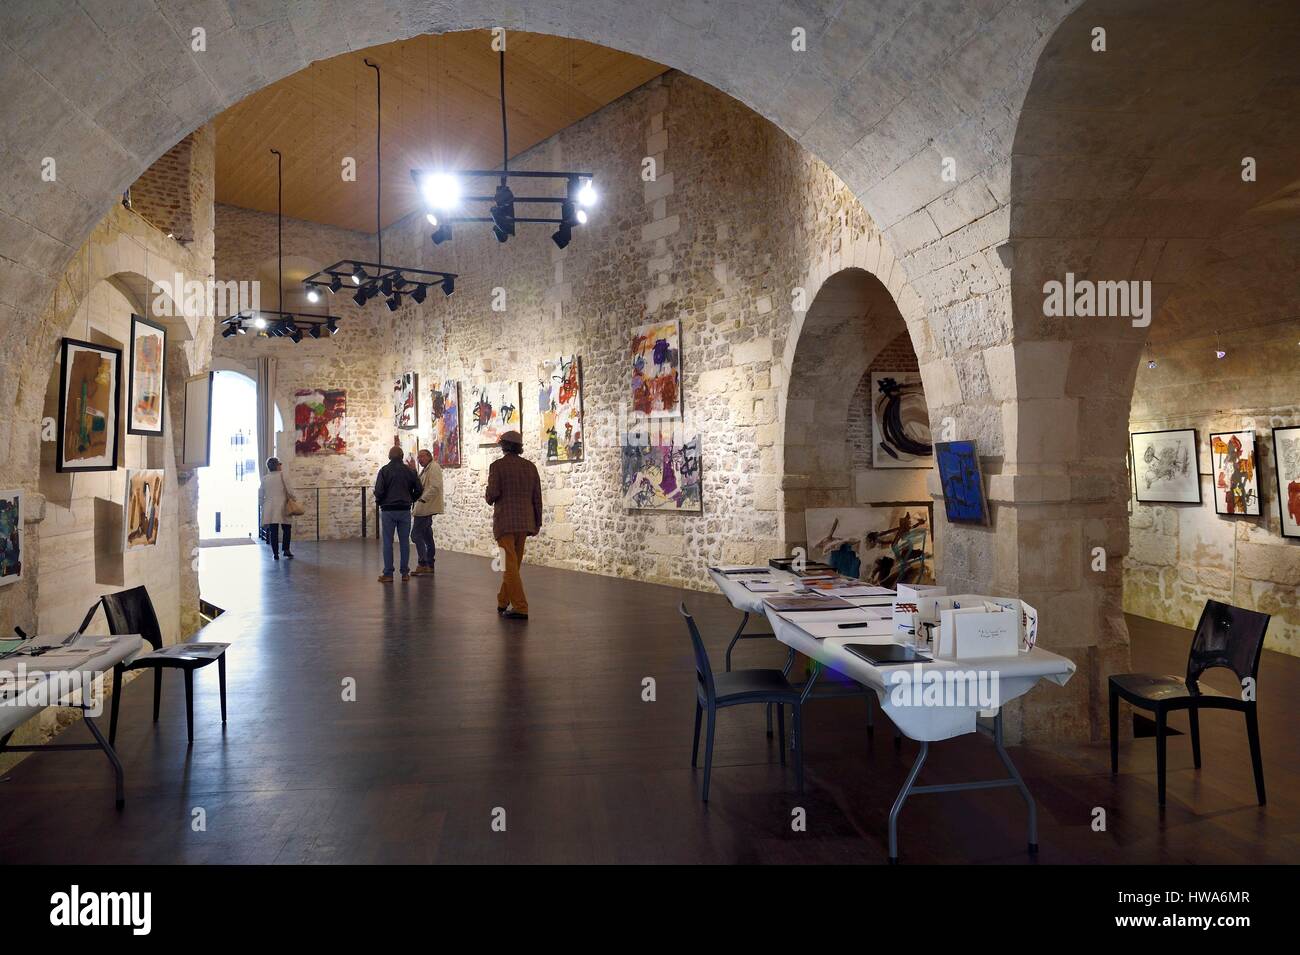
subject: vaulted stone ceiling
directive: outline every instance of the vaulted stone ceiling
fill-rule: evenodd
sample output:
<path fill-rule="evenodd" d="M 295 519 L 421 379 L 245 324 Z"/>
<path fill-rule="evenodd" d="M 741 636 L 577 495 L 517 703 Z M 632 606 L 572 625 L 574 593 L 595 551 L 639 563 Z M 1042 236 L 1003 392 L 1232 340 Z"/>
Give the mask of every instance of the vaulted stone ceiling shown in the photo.
<path fill-rule="evenodd" d="M 365 232 L 375 231 L 375 73 L 362 62 L 368 59 L 382 68 L 383 224 L 388 225 L 418 208 L 420 202 L 409 173 L 412 168 L 496 169 L 502 161 L 499 61 L 489 31 L 470 31 L 398 41 L 320 61 L 255 93 L 217 116 L 217 201 L 270 212 L 276 209 L 276 163 L 269 150 L 277 147 L 283 154 L 285 215 Z M 507 35 L 506 90 L 510 156 L 515 156 L 662 73 L 665 67 L 642 58 L 577 40 L 512 31 Z M 346 157 L 355 160 L 355 180 L 344 180 L 341 167 Z"/>

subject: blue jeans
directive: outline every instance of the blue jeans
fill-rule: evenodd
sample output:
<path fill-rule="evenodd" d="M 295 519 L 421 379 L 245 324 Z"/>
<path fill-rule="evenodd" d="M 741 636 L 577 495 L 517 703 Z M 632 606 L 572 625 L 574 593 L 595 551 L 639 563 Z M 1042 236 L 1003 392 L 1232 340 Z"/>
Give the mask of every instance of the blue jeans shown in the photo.
<path fill-rule="evenodd" d="M 393 550 L 393 533 L 397 533 L 400 550 L 400 569 L 403 576 L 409 573 L 411 514 L 410 510 L 381 510 L 381 537 L 383 544 L 383 576 L 392 576 L 394 571 Z"/>
<path fill-rule="evenodd" d="M 432 515 L 427 516 L 413 516 L 411 538 L 415 544 L 417 552 L 417 561 L 420 566 L 431 567 L 435 561 L 436 549 L 432 531 Z"/>

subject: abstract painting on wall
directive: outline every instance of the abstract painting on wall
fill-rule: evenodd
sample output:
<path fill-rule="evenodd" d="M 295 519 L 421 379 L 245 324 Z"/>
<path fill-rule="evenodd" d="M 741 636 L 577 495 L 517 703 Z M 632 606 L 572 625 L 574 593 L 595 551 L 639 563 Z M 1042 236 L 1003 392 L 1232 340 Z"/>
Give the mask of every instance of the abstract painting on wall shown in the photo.
<path fill-rule="evenodd" d="M 0 587 L 22 580 L 23 568 L 23 496 L 20 490 L 0 491 Z"/>
<path fill-rule="evenodd" d="M 136 315 L 131 315 L 131 328 L 127 432 L 131 434 L 160 437 L 163 433 L 163 398 L 165 374 L 166 329 L 162 326 Z"/>
<path fill-rule="evenodd" d="M 459 381 L 445 380 L 440 382 L 435 380 L 430 389 L 431 400 L 432 442 L 429 449 L 434 461 L 444 467 L 461 467 L 460 394 Z"/>
<path fill-rule="evenodd" d="M 984 524 L 989 522 L 988 507 L 984 492 L 980 464 L 974 440 L 950 441 L 935 444 L 935 457 L 943 490 L 946 516 L 949 522 L 970 522 Z"/>
<path fill-rule="evenodd" d="M 1216 514 L 1256 516 L 1261 514 L 1254 430 L 1246 431 L 1210 434 L 1213 489 Z"/>
<path fill-rule="evenodd" d="M 1278 497 L 1281 522 L 1281 532 L 1283 536 L 1300 538 L 1300 426 L 1273 429 L 1274 458 L 1278 487 Z"/>
<path fill-rule="evenodd" d="M 873 585 L 895 589 L 899 583 L 931 583 L 934 579 L 934 570 L 931 509 L 927 503 L 879 507 L 812 508 L 804 511 L 810 555 L 819 555 L 841 574 L 863 580 Z"/>
<path fill-rule="evenodd" d="M 295 391 L 295 455 L 344 454 L 347 450 L 347 390 L 306 390 Z"/>
<path fill-rule="evenodd" d="M 545 459 L 552 463 L 582 460 L 583 453 L 581 375 L 580 357 L 576 355 L 566 356 L 561 355 L 543 362 L 539 372 L 538 395 L 538 407 L 541 418 L 541 435 Z"/>
<path fill-rule="evenodd" d="M 420 447 L 418 434 L 414 432 L 406 432 L 395 436 L 395 445 L 402 449 L 405 461 L 409 464 L 418 466 L 417 457 Z"/>
<path fill-rule="evenodd" d="M 521 381 L 492 383 L 476 387 L 473 414 L 473 424 L 475 439 L 479 445 L 497 444 L 501 433 L 513 430 L 522 432 L 521 402 L 522 386 Z"/>
<path fill-rule="evenodd" d="M 652 433 L 630 433 L 624 436 L 622 450 L 622 486 L 624 506 L 630 508 L 690 512 L 702 512 L 700 440 L 698 435 L 678 426 L 665 429 L 652 429 Z"/>
<path fill-rule="evenodd" d="M 1196 432 L 1193 428 L 1131 433 L 1135 494 L 1137 502 L 1152 503 L 1201 503 L 1196 444 Z"/>
<path fill-rule="evenodd" d="M 926 401 L 919 372 L 872 372 L 871 377 L 871 415 L 873 468 L 930 468 L 933 464 L 931 435 Z"/>
<path fill-rule="evenodd" d="M 680 373 L 681 357 L 681 337 L 680 324 L 677 319 L 640 326 L 634 330 L 630 348 L 632 409 L 651 418 L 678 416 L 681 412 Z"/>
<path fill-rule="evenodd" d="M 393 390 L 394 394 L 394 423 L 398 429 L 414 429 L 418 427 L 418 376 L 416 372 L 404 372 L 394 380 Z"/>
<path fill-rule="evenodd" d="M 125 524 L 125 541 L 127 549 L 156 545 L 161 515 L 164 472 L 161 468 L 160 469 L 128 470 L 126 475 Z"/>
<path fill-rule="evenodd" d="M 58 448 L 56 456 L 56 471 L 63 472 L 116 470 L 117 464 L 122 352 L 118 349 L 64 337 L 62 341 L 58 417 Z"/>

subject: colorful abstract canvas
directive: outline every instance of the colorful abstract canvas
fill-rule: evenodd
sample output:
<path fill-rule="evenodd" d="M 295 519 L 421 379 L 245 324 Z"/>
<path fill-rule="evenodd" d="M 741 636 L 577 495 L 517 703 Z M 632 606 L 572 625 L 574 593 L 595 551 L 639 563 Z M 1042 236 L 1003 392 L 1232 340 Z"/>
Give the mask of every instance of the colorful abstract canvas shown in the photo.
<path fill-rule="evenodd" d="M 299 390 L 295 392 L 295 452 L 298 456 L 322 454 L 344 454 L 347 450 L 347 399 L 345 389 L 333 390 Z"/>
<path fill-rule="evenodd" d="M 1133 471 L 1136 501 L 1144 503 L 1201 503 L 1201 494 L 1197 462 L 1196 431 L 1192 429 L 1131 433 Z"/>
<path fill-rule="evenodd" d="M 1257 516 L 1261 514 L 1254 430 L 1210 434 L 1213 491 L 1216 514 Z"/>
<path fill-rule="evenodd" d="M 804 511 L 810 556 L 819 557 L 843 575 L 861 579 L 873 585 L 895 589 L 899 583 L 931 583 L 934 579 L 934 565 L 931 509 L 926 502 L 889 507 L 814 508 Z"/>
<path fill-rule="evenodd" d="M 22 580 L 23 570 L 23 496 L 20 490 L 0 491 L 0 587 Z"/>
<path fill-rule="evenodd" d="M 1273 429 L 1275 471 L 1277 479 L 1281 534 L 1285 537 L 1300 538 L 1300 425 Z"/>
<path fill-rule="evenodd" d="M 394 423 L 398 429 L 414 429 L 418 427 L 418 376 L 416 372 L 404 372 L 394 382 Z"/>
<path fill-rule="evenodd" d="M 687 432 L 681 426 L 625 435 L 622 451 L 622 486 L 624 506 L 628 508 L 688 512 L 702 512 L 700 440 L 697 434 Z"/>
<path fill-rule="evenodd" d="M 429 448 L 435 462 L 444 468 L 461 466 L 460 389 L 458 380 L 433 381 L 430 391 L 431 399 L 432 442 Z"/>
<path fill-rule="evenodd" d="M 519 381 L 493 383 L 476 387 L 472 420 L 475 440 L 480 445 L 497 444 L 501 433 L 513 430 L 522 432 L 521 402 L 522 386 Z"/>
<path fill-rule="evenodd" d="M 121 370 L 121 350 L 66 338 L 62 340 L 58 420 L 58 452 L 56 458 L 56 471 L 104 471 L 117 469 Z"/>
<path fill-rule="evenodd" d="M 128 406 L 129 410 L 127 431 L 132 435 L 161 436 L 163 432 L 166 332 L 165 327 L 132 314 L 131 329 Z"/>
<path fill-rule="evenodd" d="M 931 436 L 927 406 L 919 372 L 872 372 L 871 377 L 871 411 L 873 468 L 930 468 L 933 464 Z"/>
<path fill-rule="evenodd" d="M 580 356 L 560 356 L 542 363 L 539 375 L 538 392 L 538 408 L 541 420 L 541 438 L 546 461 L 553 463 L 582 460 L 583 452 L 581 378 Z"/>
<path fill-rule="evenodd" d="M 128 470 L 126 476 L 125 517 L 125 544 L 127 549 L 156 545 L 161 517 L 164 472 L 161 468 L 160 469 Z"/>
<path fill-rule="evenodd" d="M 948 521 L 987 524 L 989 519 L 988 508 L 984 492 L 980 464 L 974 440 L 942 442 L 935 445 L 935 456 L 944 497 L 945 511 Z"/>
<path fill-rule="evenodd" d="M 677 319 L 640 326 L 634 330 L 630 347 L 632 410 L 652 418 L 677 416 L 681 413 L 680 368 L 681 363 L 680 324 Z"/>

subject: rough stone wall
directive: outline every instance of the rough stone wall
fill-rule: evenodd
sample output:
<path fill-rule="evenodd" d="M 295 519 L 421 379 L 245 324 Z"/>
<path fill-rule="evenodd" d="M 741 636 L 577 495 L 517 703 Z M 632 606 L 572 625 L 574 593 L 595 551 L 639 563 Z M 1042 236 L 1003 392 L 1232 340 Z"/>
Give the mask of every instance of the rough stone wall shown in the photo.
<path fill-rule="evenodd" d="M 1300 424 L 1300 363 L 1294 355 L 1300 335 L 1300 321 L 1233 333 L 1225 360 L 1214 358 L 1215 339 L 1206 337 L 1163 345 L 1154 351 L 1157 368 L 1139 368 L 1129 426 L 1130 432 L 1193 427 L 1197 432 L 1202 504 L 1131 504 L 1129 552 L 1124 561 L 1124 608 L 1130 612 L 1192 629 L 1207 598 L 1272 614 L 1266 647 L 1300 655 L 1300 540 L 1282 537 L 1271 429 Z M 1262 509 L 1261 517 L 1229 517 L 1215 514 L 1208 434 L 1246 429 L 1254 424 Z"/>
<path fill-rule="evenodd" d="M 184 243 L 192 240 L 195 228 L 194 217 L 195 198 L 188 187 L 193 177 L 191 166 L 195 143 L 193 134 L 184 138 L 157 160 L 130 188 L 131 209 L 160 231 Z"/>

